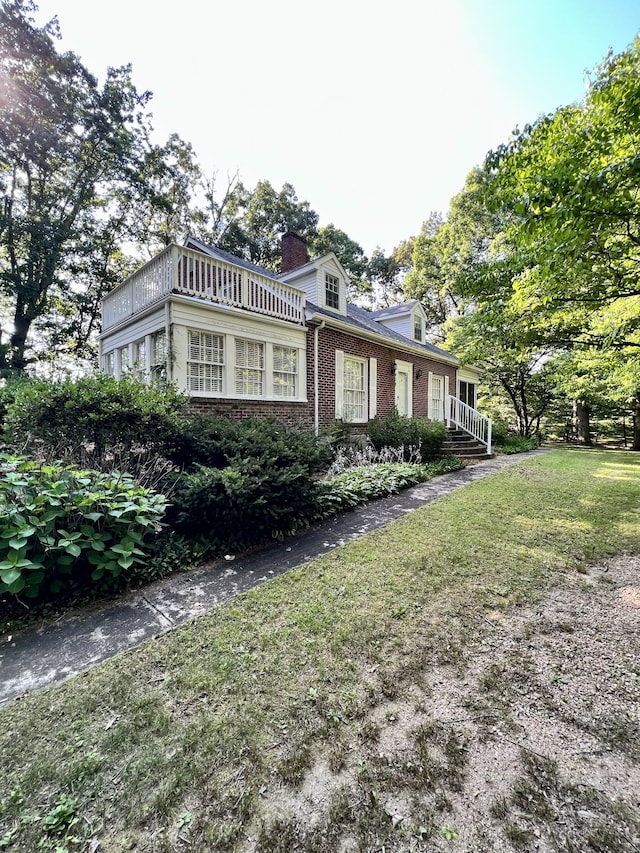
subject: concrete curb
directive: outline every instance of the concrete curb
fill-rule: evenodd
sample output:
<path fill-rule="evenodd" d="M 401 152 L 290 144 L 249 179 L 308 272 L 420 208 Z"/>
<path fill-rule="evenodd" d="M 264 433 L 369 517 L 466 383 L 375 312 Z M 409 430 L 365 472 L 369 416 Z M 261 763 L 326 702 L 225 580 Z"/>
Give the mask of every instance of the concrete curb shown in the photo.
<path fill-rule="evenodd" d="M 396 495 L 374 501 L 355 510 L 318 524 L 292 537 L 226 563 L 222 560 L 207 564 L 187 573 L 171 577 L 126 595 L 112 603 L 97 603 L 53 621 L 46 621 L 0 639 L 0 706 L 18 698 L 33 690 L 61 681 L 144 641 L 162 634 L 268 580 L 434 501 L 439 498 L 522 460 L 523 456 L 502 456 L 480 462 L 461 471 L 443 475 Z M 528 458 L 546 451 L 534 451 L 523 458 Z"/>

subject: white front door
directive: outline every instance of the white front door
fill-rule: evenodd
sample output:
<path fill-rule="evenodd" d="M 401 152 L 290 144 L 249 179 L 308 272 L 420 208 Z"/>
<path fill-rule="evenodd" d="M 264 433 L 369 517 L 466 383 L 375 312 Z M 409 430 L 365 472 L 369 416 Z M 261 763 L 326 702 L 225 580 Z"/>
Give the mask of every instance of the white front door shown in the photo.
<path fill-rule="evenodd" d="M 409 416 L 408 397 L 408 387 L 409 383 L 408 378 L 408 374 L 404 371 L 398 369 L 396 373 L 395 394 L 395 401 L 397 410 L 400 415 L 407 417 Z"/>

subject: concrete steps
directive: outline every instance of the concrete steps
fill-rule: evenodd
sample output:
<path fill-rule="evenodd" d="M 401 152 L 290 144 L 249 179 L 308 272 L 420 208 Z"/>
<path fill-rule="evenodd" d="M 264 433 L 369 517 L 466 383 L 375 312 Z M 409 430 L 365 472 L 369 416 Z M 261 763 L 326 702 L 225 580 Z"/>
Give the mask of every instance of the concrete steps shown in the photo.
<path fill-rule="evenodd" d="M 478 461 L 492 458 L 494 454 L 486 454 L 486 446 L 461 429 L 448 428 L 448 437 L 443 444 L 442 448 L 443 452 L 458 456 L 461 460 Z"/>

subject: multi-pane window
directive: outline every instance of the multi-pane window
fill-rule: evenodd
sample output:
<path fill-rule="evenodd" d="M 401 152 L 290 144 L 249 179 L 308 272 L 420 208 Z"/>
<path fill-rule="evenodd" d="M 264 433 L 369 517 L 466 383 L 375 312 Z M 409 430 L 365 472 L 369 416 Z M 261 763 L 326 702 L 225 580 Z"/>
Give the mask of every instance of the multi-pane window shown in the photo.
<path fill-rule="evenodd" d="M 273 345 L 273 385 L 274 395 L 278 397 L 296 397 L 297 360 L 297 350 L 293 348 Z"/>
<path fill-rule="evenodd" d="M 340 305 L 339 292 L 339 278 L 329 273 L 325 273 L 325 303 L 328 308 L 339 309 Z"/>
<path fill-rule="evenodd" d="M 366 370 L 365 362 L 359 359 L 345 356 L 344 361 L 344 382 L 343 386 L 344 402 L 344 420 L 349 421 L 366 421 Z"/>
<path fill-rule="evenodd" d="M 188 345 L 187 380 L 189 391 L 219 394 L 223 392 L 224 345 L 223 336 L 205 332 L 189 330 Z"/>
<path fill-rule="evenodd" d="M 235 376 L 235 393 L 239 395 L 261 396 L 263 392 L 264 354 L 264 344 L 259 342 L 243 340 L 235 340 L 236 353 Z"/>
<path fill-rule="evenodd" d="M 115 375 L 115 351 L 113 350 L 103 355 L 103 367 L 104 373 L 111 376 Z"/>
<path fill-rule="evenodd" d="M 130 365 L 129 350 L 129 346 L 125 346 L 119 349 L 120 367 L 120 374 L 122 375 L 128 372 Z"/>
<path fill-rule="evenodd" d="M 417 341 L 422 341 L 423 337 L 422 332 L 422 320 L 419 316 L 414 318 L 414 339 Z"/>
<path fill-rule="evenodd" d="M 146 361 L 146 344 L 145 339 L 141 339 L 133 344 L 133 363 L 132 367 L 135 374 L 141 374 L 145 371 Z"/>
<path fill-rule="evenodd" d="M 167 342 L 167 337 L 165 328 L 155 332 L 151 338 L 151 374 L 154 381 L 163 384 L 166 380 Z"/>

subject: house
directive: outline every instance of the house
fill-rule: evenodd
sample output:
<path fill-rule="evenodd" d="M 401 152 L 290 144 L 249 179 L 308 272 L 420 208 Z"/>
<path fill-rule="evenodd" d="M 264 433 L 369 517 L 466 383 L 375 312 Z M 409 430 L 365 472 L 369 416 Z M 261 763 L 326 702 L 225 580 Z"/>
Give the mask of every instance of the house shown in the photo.
<path fill-rule="evenodd" d="M 460 427 L 483 442 L 490 453 L 490 422 L 475 410 L 480 372 L 474 367 L 462 367 L 455 356 L 426 341 L 425 313 L 417 300 L 371 313 L 347 301 L 348 275 L 334 252 L 310 260 L 305 239 L 290 231 L 282 240 L 282 272 L 278 275 L 191 237 L 184 246 L 170 245 L 103 299 L 100 353 L 102 370 L 117 377 L 132 370 L 159 381 L 171 382 L 190 394 L 193 410 L 205 413 L 231 412 L 238 417 L 272 415 L 289 422 L 306 422 L 318 431 L 338 419 L 360 426 L 395 406 L 402 415 L 427 417 Z"/>

